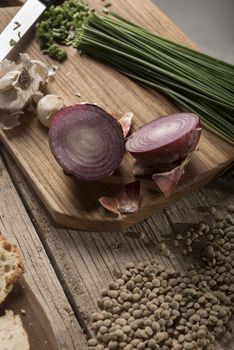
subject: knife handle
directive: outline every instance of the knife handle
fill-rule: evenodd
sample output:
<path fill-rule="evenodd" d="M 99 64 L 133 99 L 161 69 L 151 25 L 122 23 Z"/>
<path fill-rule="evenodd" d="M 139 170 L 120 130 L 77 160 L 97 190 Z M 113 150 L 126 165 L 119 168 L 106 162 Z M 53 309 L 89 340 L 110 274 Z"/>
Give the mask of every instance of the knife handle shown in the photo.
<path fill-rule="evenodd" d="M 47 7 L 53 4 L 54 2 L 55 4 L 55 0 L 39 0 L 47 6 Z"/>

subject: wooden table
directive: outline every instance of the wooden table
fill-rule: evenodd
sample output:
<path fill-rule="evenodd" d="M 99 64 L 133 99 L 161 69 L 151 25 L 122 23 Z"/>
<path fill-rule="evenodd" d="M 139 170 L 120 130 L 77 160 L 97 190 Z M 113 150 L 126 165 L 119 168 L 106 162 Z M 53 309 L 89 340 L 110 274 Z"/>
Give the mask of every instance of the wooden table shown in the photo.
<path fill-rule="evenodd" d="M 90 331 L 90 316 L 93 311 L 97 310 L 97 301 L 100 296 L 101 289 L 107 286 L 125 266 L 127 262 L 149 260 L 155 258 L 165 265 L 181 269 L 188 261 L 178 254 L 169 259 L 159 254 L 158 243 L 162 238 L 172 237 L 179 232 L 184 232 L 190 225 L 209 218 L 209 208 L 214 205 L 225 212 L 225 206 L 234 202 L 234 172 L 230 171 L 195 193 L 186 197 L 141 223 L 134 226 L 131 231 L 139 232 L 144 231 L 146 235 L 141 239 L 133 239 L 120 232 L 113 233 L 101 232 L 84 232 L 66 229 L 55 224 L 33 191 L 12 159 L 2 145 L 0 145 L 0 231 L 19 246 L 23 255 L 26 267 L 25 278 L 44 310 L 50 322 L 60 349 L 75 350 L 83 350 L 88 349 L 86 339 Z"/>
<path fill-rule="evenodd" d="M 173 257 L 169 259 L 159 255 L 158 242 L 163 238 L 174 235 L 180 231 L 184 232 L 189 226 L 201 220 L 206 220 L 209 215 L 209 208 L 213 206 L 220 207 L 225 213 L 225 206 L 234 202 L 234 172 L 230 171 L 201 190 L 188 196 L 137 225 L 132 229 L 137 232 L 144 231 L 146 236 L 140 240 L 127 237 L 121 232 L 111 233 L 84 232 L 66 229 L 58 226 L 53 222 L 21 173 L 4 148 L 0 146 L 0 231 L 12 240 L 17 243 L 22 252 L 26 266 L 25 278 L 44 310 L 51 324 L 60 349 L 75 350 L 86 350 L 87 346 L 85 337 L 89 335 L 91 313 L 97 309 L 97 301 L 100 296 L 101 289 L 105 287 L 114 279 L 119 271 L 123 271 L 127 262 L 134 261 L 141 261 L 153 259 L 157 254 L 157 259 L 165 265 L 180 269 L 188 262 L 181 256 Z"/>

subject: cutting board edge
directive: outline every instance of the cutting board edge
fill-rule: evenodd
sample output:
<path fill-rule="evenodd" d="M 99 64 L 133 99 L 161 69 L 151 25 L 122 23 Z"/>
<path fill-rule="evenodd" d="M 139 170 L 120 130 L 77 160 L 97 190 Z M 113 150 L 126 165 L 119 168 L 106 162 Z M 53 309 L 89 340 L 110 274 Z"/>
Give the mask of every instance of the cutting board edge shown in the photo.
<path fill-rule="evenodd" d="M 107 221 L 103 216 L 99 220 L 94 218 L 92 219 L 87 218 L 82 219 L 82 216 L 79 218 L 64 213 L 59 210 L 48 201 L 44 193 L 42 193 L 28 173 L 26 168 L 25 170 L 18 158 L 9 145 L 4 139 L 0 137 L 3 143 L 8 150 L 26 178 L 27 178 L 30 184 L 54 221 L 60 225 L 74 229 L 89 231 L 108 231 L 110 232 L 126 230 L 136 223 L 140 222 L 154 214 L 157 211 L 163 209 L 174 202 L 180 199 L 191 191 L 191 185 L 192 187 L 192 192 L 207 184 L 221 173 L 222 173 L 230 168 L 234 162 L 232 161 L 221 164 L 217 167 L 210 170 L 197 182 L 193 178 L 193 182 L 189 182 L 182 186 L 169 198 L 169 203 L 166 198 L 161 197 L 161 200 L 154 205 L 148 206 L 145 210 L 140 208 L 138 212 L 126 216 L 122 219 L 113 220 L 113 216 L 106 216 Z"/>
<path fill-rule="evenodd" d="M 201 181 L 186 184 L 186 185 L 181 187 L 170 199 L 170 203 L 166 202 L 168 200 L 161 196 L 161 201 L 156 203 L 157 204 L 142 210 L 141 209 L 137 212 L 123 217 L 122 220 L 120 219 L 113 220 L 113 217 L 108 216 L 108 220 L 100 219 L 78 219 L 73 216 L 68 215 L 60 212 L 56 210 L 52 207 L 48 208 L 45 200 L 45 205 L 49 213 L 52 217 L 55 222 L 62 226 L 74 229 L 86 231 L 95 231 L 100 232 L 104 231 L 109 232 L 124 231 L 130 228 L 135 224 L 140 222 L 148 218 L 154 214 L 158 211 L 164 209 L 169 205 L 181 199 L 184 195 L 188 195 L 191 191 L 191 186 L 193 187 L 192 192 L 208 184 L 212 180 L 227 171 L 234 163 L 234 162 L 230 162 L 215 169 L 213 169 L 204 177 L 199 180 Z"/>
<path fill-rule="evenodd" d="M 121 231 L 126 230 L 136 223 L 144 220 L 152 215 L 157 211 L 166 207 L 170 204 L 182 198 L 184 194 L 191 192 L 191 184 L 193 187 L 193 191 L 196 190 L 205 185 L 221 173 L 229 168 L 233 163 L 233 161 L 227 162 L 216 167 L 207 172 L 205 176 L 197 182 L 193 179 L 195 181 L 187 183 L 183 186 L 179 187 L 179 191 L 177 190 L 172 197 L 169 198 L 169 204 L 165 198 L 161 197 L 161 201 L 154 205 L 148 206 L 145 210 L 140 209 L 137 213 L 126 216 L 121 220 L 113 220 L 113 216 L 106 216 L 107 220 L 103 217 L 99 219 L 78 218 L 62 212 L 56 209 L 47 199 L 44 193 L 42 193 L 26 170 L 22 165 L 17 156 L 5 140 L 0 134 L 0 138 L 7 149 L 21 170 L 23 174 L 28 180 L 33 189 L 44 205 L 54 221 L 62 226 L 68 227 L 75 229 L 89 231 Z"/>
<path fill-rule="evenodd" d="M 198 180 L 197 184 L 193 183 L 197 180 L 192 178 L 191 181 L 184 186 L 180 188 L 168 202 L 163 198 L 156 198 L 158 204 L 154 205 L 150 204 L 147 208 L 140 209 L 137 213 L 127 217 L 121 220 L 110 222 L 110 216 L 106 217 L 106 218 L 98 213 L 97 212 L 98 218 L 89 219 L 89 218 L 82 220 L 79 218 L 80 225 L 77 225 L 77 217 L 64 213 L 59 210 L 59 204 L 57 205 L 55 200 L 51 196 L 51 204 L 48 200 L 45 190 L 43 194 L 43 188 L 34 183 L 34 181 L 38 181 L 30 171 L 30 168 L 25 169 L 18 158 L 17 154 L 15 154 L 13 148 L 11 152 L 11 145 L 8 145 L 6 140 L 3 139 L 0 132 L 0 137 L 15 160 L 25 176 L 51 215 L 58 224 L 86 230 L 97 230 L 97 224 L 99 225 L 98 230 L 100 231 L 105 230 L 106 232 L 107 226 L 110 231 L 114 231 L 117 229 L 122 230 L 126 229 L 135 223 L 143 220 L 153 214 L 157 210 L 164 208 L 173 202 L 181 198 L 185 194 L 192 191 L 191 188 L 192 185 L 193 190 L 197 189 L 206 184 L 220 173 L 219 168 L 222 172 L 231 161 L 232 160 L 219 164 L 215 164 L 216 168 L 213 168 L 209 171 L 202 174 L 203 178 Z M 15 12 L 19 7 L 15 7 L 10 9 Z M 109 227 L 113 224 L 113 228 Z"/>

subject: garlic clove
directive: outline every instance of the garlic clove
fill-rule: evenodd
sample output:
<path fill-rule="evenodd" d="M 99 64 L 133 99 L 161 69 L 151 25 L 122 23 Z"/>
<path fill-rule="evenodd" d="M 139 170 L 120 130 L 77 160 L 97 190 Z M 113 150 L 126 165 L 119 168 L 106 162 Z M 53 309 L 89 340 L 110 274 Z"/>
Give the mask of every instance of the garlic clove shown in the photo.
<path fill-rule="evenodd" d="M 43 83 L 44 82 L 48 82 L 48 79 L 53 76 L 54 76 L 58 68 L 58 67 L 54 65 L 49 67 L 44 63 L 38 60 L 32 60 L 33 67 L 35 74 L 39 75 L 41 78 Z"/>
<path fill-rule="evenodd" d="M 51 76 L 51 67 L 48 67 L 45 63 L 30 59 L 29 55 L 20 53 L 20 63 L 16 64 L 6 59 L 0 63 L 0 126 L 4 129 L 9 129 L 20 124 L 20 117 L 24 109 L 33 103 L 37 103 L 44 95 L 40 88 L 47 83 L 49 76 Z M 17 117 L 13 114 L 17 112 Z"/>
<path fill-rule="evenodd" d="M 18 108 L 19 105 L 18 100 L 17 93 L 15 89 L 11 89 L 6 92 L 8 93 L 0 93 L 0 111 L 6 111 L 10 113 L 20 109 L 21 108 Z"/>
<path fill-rule="evenodd" d="M 44 126 L 49 127 L 50 122 L 55 113 L 62 109 L 65 105 L 64 100 L 62 97 L 55 95 L 49 94 L 41 98 L 37 105 L 37 117 Z"/>
<path fill-rule="evenodd" d="M 7 59 L 3 60 L 0 64 L 0 79 L 6 74 L 10 71 L 18 71 L 19 69 L 18 70 L 19 65 L 16 65 L 15 62 L 11 61 Z"/>
<path fill-rule="evenodd" d="M 17 78 L 19 74 L 19 72 L 14 70 L 6 73 L 0 80 L 0 92 L 5 92 L 10 90 L 11 88 L 12 90 L 12 85 Z"/>

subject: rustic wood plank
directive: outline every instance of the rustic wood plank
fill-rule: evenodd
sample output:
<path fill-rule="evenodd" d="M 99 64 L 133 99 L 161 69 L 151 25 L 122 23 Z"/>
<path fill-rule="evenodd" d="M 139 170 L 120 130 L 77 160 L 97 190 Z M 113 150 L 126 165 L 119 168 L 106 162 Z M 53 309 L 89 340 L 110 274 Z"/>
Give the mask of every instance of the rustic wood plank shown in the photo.
<path fill-rule="evenodd" d="M 227 213 L 227 206 L 234 203 L 234 171 L 230 171 L 220 178 L 218 178 L 207 186 L 203 188 L 199 191 L 186 197 L 165 210 L 168 216 L 173 229 L 176 230 L 176 225 L 179 229 L 178 222 L 189 223 L 193 224 L 195 222 L 205 220 L 209 220 L 209 208 L 214 207 L 220 210 L 224 213 Z"/>
<path fill-rule="evenodd" d="M 126 238 L 123 233 L 112 233 L 80 232 L 72 230 L 67 230 L 57 226 L 48 216 L 38 199 L 23 177 L 19 170 L 4 151 L 4 157 L 13 180 L 36 226 L 39 235 L 63 286 L 66 293 L 76 312 L 80 311 L 82 320 L 89 326 L 90 322 L 89 318 L 92 311 L 96 310 L 96 302 L 100 295 L 100 290 L 108 284 L 124 266 L 129 261 L 140 261 L 155 258 L 169 266 L 173 265 L 180 269 L 188 263 L 179 255 L 169 260 L 159 255 L 158 242 L 161 238 L 171 236 L 176 232 L 185 230 L 189 225 L 208 218 L 208 212 L 206 208 L 217 203 L 231 203 L 233 199 L 234 178 L 232 173 L 226 176 L 193 195 L 185 197 L 182 201 L 178 202 L 167 210 L 159 213 L 141 224 L 136 225 L 133 229 L 137 231 L 145 231 L 146 235 L 141 241 Z"/>
<path fill-rule="evenodd" d="M 45 313 L 41 305 L 35 296 L 25 280 L 23 276 L 14 285 L 13 291 L 9 294 L 6 300 L 0 306 L 0 315 L 4 315 L 6 310 L 13 310 L 14 313 L 21 315 L 21 319 L 28 336 L 29 341 L 31 349 L 36 350 L 58 350 L 58 345 L 51 326 Z"/>
<path fill-rule="evenodd" d="M 19 197 L 0 157 L 0 231 L 18 245 L 23 255 L 26 268 L 25 279 L 43 308 L 54 332 L 60 349 L 69 350 L 86 349 L 86 340 L 74 315 L 72 308 L 68 302 L 61 286 L 47 256 L 42 244 L 28 215 Z"/>
<path fill-rule="evenodd" d="M 170 235 L 171 230 L 163 211 L 140 224 L 135 225 L 134 229 L 136 232 L 143 231 L 146 233 L 144 238 L 140 240 L 129 238 L 124 233 L 118 232 L 103 232 L 105 233 L 68 230 L 55 224 L 44 208 L 32 189 L 6 151 L 3 148 L 2 153 L 13 181 L 20 194 L 23 201 L 28 210 L 31 214 L 34 223 L 48 255 L 52 257 L 51 261 L 61 280 L 69 299 L 74 301 L 73 306 L 77 308 L 81 313 L 82 319 L 90 325 L 89 318 L 91 313 L 97 309 L 97 301 L 100 296 L 100 291 L 111 282 L 118 272 L 123 270 L 127 262 L 132 261 L 140 261 L 156 258 L 164 264 L 170 267 L 175 266 L 180 269 L 184 262 L 183 258 L 179 259 L 173 257 L 171 261 L 159 254 L 158 243 L 162 235 Z"/>
<path fill-rule="evenodd" d="M 12 161 L 6 151 L 3 151 L 4 158 L 14 183 L 17 187 L 28 209 L 31 213 L 41 239 L 44 243 L 45 248 L 48 254 L 53 257 L 52 262 L 54 267 L 61 278 L 67 295 L 69 295 L 69 299 L 74 301 L 74 307 L 80 310 L 82 319 L 90 327 L 90 314 L 97 309 L 97 301 L 100 296 L 101 289 L 105 287 L 115 278 L 119 271 L 123 271 L 127 262 L 132 261 L 143 261 L 157 258 L 156 259 L 162 263 L 169 267 L 173 266 L 180 270 L 184 268 L 190 263 L 189 259 L 184 259 L 177 251 L 172 249 L 172 257 L 168 259 L 161 255 L 159 251 L 159 240 L 174 237 L 175 233 L 186 229 L 191 225 L 205 218 L 201 208 L 206 208 L 213 204 L 206 199 L 204 194 L 200 191 L 193 195 L 193 200 L 188 196 L 169 208 L 172 214 L 178 206 L 182 213 L 180 220 L 174 225 L 168 209 L 165 213 L 162 211 L 141 223 L 134 226 L 133 230 L 137 232 L 141 231 L 145 231 L 145 237 L 140 240 L 129 238 L 125 234 L 120 232 L 110 233 L 87 232 L 68 230 L 54 224 L 53 220 L 48 216 L 36 195 L 32 192 L 30 187 L 24 177 L 23 178 L 18 168 Z M 204 189 L 204 193 L 209 192 L 215 186 L 219 194 L 219 183 L 230 181 L 229 190 L 234 184 L 233 176 L 230 174 L 218 181 L 217 185 L 212 183 Z M 200 197 L 203 198 L 201 202 Z"/>
<path fill-rule="evenodd" d="M 182 233 L 200 221 L 209 220 L 209 208 L 219 203 L 225 212 L 225 206 L 234 202 L 234 172 L 230 172 L 210 184 L 201 190 L 172 205 L 166 210 L 162 211 L 141 223 L 134 226 L 133 230 L 137 232 L 144 231 L 146 236 L 140 240 L 129 238 L 123 233 L 118 232 L 114 233 L 83 232 L 65 229 L 55 224 L 43 207 L 35 194 L 7 152 L 3 150 L 4 159 L 10 172 L 13 181 L 32 216 L 35 225 L 47 252 L 51 256 L 53 265 L 59 275 L 70 301 L 73 300 L 73 308 L 80 311 L 81 321 L 87 325 L 88 331 L 90 327 L 90 314 L 97 309 L 97 301 L 100 296 L 101 289 L 107 287 L 110 282 L 117 277 L 118 273 L 123 271 L 127 261 L 142 261 L 155 259 L 168 267 L 173 267 L 179 270 L 184 270 L 190 263 L 190 258 L 183 258 L 178 250 L 172 250 L 172 255 L 169 260 L 160 254 L 158 244 L 160 240 L 172 239 L 178 232 Z M 225 349 L 219 344 L 219 350 L 233 350 L 234 339 Z"/>
<path fill-rule="evenodd" d="M 157 210 L 166 206 L 186 193 L 194 190 L 208 182 L 221 171 L 228 166 L 233 158 L 232 146 L 204 129 L 200 144 L 199 152 L 195 153 L 187 170 L 187 177 L 178 187 L 172 197 L 166 199 L 155 190 L 155 186 L 151 180 L 142 179 L 142 198 L 140 210 L 136 213 L 118 218 L 108 213 L 99 205 L 98 198 L 117 188 L 115 184 L 124 183 L 133 180 L 132 169 L 133 158 L 126 154 L 117 175 L 111 177 L 106 181 L 90 184 L 81 183 L 63 175 L 61 170 L 49 150 L 47 132 L 38 122 L 35 117 L 27 115 L 24 119 L 21 127 L 7 133 L 0 132 L 0 137 L 13 155 L 55 220 L 64 225 L 87 230 L 122 230 L 152 214 Z M 134 129 L 155 118 L 178 110 L 170 101 L 156 93 L 142 87 L 112 69 L 89 58 L 84 59 L 78 55 L 76 50 L 69 48 L 69 60 L 60 65 L 56 78 L 48 87 L 49 92 L 63 95 L 68 104 L 80 102 L 74 94 L 77 90 L 81 92 L 82 100 L 96 102 L 117 118 L 121 117 L 124 112 L 132 110 L 135 116 L 134 123 Z M 193 45 L 183 33 L 149 0 L 145 0 L 143 5 L 141 0 L 120 0 L 113 3 L 113 10 L 150 29 L 175 40 L 189 45 Z M 22 51 L 27 51 L 32 57 L 40 59 L 51 64 L 51 60 L 40 52 L 38 46 L 32 38 L 27 37 L 21 47 Z M 17 9 L 1 9 L 0 28 L 4 27 Z M 102 2 L 98 0 L 90 0 L 89 4 L 102 6 Z M 32 162 L 32 158 L 37 160 Z"/>
<path fill-rule="evenodd" d="M 21 6 L 25 1 L 19 0 L 2 0 L 0 6 L 1 7 L 17 6 Z"/>
<path fill-rule="evenodd" d="M 228 214 L 227 205 L 234 205 L 234 171 L 230 171 L 220 178 L 218 178 L 207 186 L 203 188 L 199 191 L 184 198 L 171 206 L 165 210 L 166 215 L 169 221 L 171 228 L 174 232 L 184 234 L 190 226 L 192 227 L 200 221 L 209 222 L 211 221 L 210 208 L 215 207 L 221 213 Z M 234 334 L 229 343 L 224 346 L 221 344 L 216 345 L 218 350 L 233 350 L 234 346 Z M 193 261 L 196 261 L 195 255 L 193 254 Z"/>

